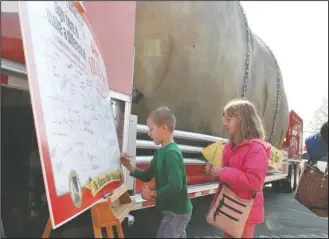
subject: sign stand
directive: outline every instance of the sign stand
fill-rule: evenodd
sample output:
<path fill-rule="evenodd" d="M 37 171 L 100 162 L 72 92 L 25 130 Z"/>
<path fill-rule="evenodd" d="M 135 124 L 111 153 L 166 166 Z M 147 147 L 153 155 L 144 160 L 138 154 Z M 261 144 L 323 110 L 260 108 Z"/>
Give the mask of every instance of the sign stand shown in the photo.
<path fill-rule="evenodd" d="M 128 215 L 134 205 L 134 201 L 132 201 L 127 188 L 125 184 L 123 184 L 113 191 L 110 195 L 99 202 L 91 208 L 91 215 L 93 227 L 94 235 L 95 238 L 103 238 L 102 227 L 106 229 L 107 238 L 114 238 L 113 225 L 117 230 L 117 238 L 124 238 L 122 227 L 122 222 Z M 41 238 L 50 238 L 50 236 L 52 229 L 50 218 L 49 218 Z"/>

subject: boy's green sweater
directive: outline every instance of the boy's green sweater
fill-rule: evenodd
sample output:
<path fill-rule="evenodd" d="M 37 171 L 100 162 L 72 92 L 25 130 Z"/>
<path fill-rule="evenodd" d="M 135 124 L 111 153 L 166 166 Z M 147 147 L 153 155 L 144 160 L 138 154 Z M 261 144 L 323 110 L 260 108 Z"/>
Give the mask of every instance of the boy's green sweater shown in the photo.
<path fill-rule="evenodd" d="M 138 168 L 132 173 L 129 174 L 144 182 L 148 182 L 155 176 L 155 180 L 157 193 L 156 207 L 161 211 L 170 211 L 177 214 L 182 214 L 190 212 L 192 209 L 192 204 L 188 194 L 187 188 L 186 171 L 182 153 L 178 146 L 175 142 L 173 142 L 161 148 L 156 151 L 152 160 L 149 166 L 145 171 Z"/>

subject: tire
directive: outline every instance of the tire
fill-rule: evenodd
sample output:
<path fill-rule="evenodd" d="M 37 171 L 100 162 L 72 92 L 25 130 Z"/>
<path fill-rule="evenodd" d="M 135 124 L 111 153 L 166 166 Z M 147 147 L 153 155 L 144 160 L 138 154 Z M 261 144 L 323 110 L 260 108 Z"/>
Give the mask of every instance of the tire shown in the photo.
<path fill-rule="evenodd" d="M 293 192 L 296 188 L 297 187 L 296 178 L 296 171 L 294 165 L 289 165 L 288 175 L 286 179 L 276 181 L 272 182 L 272 190 L 275 192 L 289 193 Z"/>
<path fill-rule="evenodd" d="M 292 193 L 296 187 L 296 183 L 295 178 L 296 178 L 295 173 L 296 171 L 294 165 L 290 164 L 292 165 L 289 165 L 288 177 L 284 180 L 283 179 L 282 188 L 282 192 L 287 193 Z"/>
<path fill-rule="evenodd" d="M 299 183 L 300 175 L 300 170 L 299 165 L 295 165 L 295 186 L 293 190 L 294 192 L 297 188 Z"/>
<path fill-rule="evenodd" d="M 271 183 L 272 185 L 272 190 L 275 192 L 280 192 L 281 190 L 281 180 L 279 181 L 275 181 Z"/>
<path fill-rule="evenodd" d="M 5 234 L 2 222 L 2 217 L 1 219 L 1 238 L 7 238 Z"/>

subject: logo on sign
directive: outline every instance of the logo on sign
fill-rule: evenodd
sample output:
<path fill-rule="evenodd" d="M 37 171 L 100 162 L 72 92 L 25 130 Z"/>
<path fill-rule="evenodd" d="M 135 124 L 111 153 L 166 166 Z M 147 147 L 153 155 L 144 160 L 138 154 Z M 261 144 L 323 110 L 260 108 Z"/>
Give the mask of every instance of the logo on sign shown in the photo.
<path fill-rule="evenodd" d="M 76 208 L 80 208 L 82 203 L 82 191 L 80 182 L 79 178 L 77 174 L 73 169 L 69 175 L 69 183 L 70 193 L 72 201 Z"/>
<path fill-rule="evenodd" d="M 295 157 L 298 153 L 298 145 L 299 147 L 297 138 L 298 136 L 298 128 L 296 125 L 292 127 L 291 138 L 290 140 L 291 150 L 292 157 Z"/>

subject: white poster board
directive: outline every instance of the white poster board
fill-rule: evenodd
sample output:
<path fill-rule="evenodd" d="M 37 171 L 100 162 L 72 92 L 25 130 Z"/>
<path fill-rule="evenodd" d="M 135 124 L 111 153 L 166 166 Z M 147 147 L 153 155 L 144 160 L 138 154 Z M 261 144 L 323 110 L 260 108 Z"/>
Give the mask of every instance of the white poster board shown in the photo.
<path fill-rule="evenodd" d="M 41 161 L 46 189 L 51 220 L 53 228 L 58 227 L 92 206 L 106 194 L 112 191 L 121 184 L 121 171 L 119 146 L 114 122 L 112 108 L 108 97 L 109 93 L 105 66 L 96 40 L 85 16 L 77 2 L 31 1 L 19 1 L 20 22 L 30 90 Z"/>

